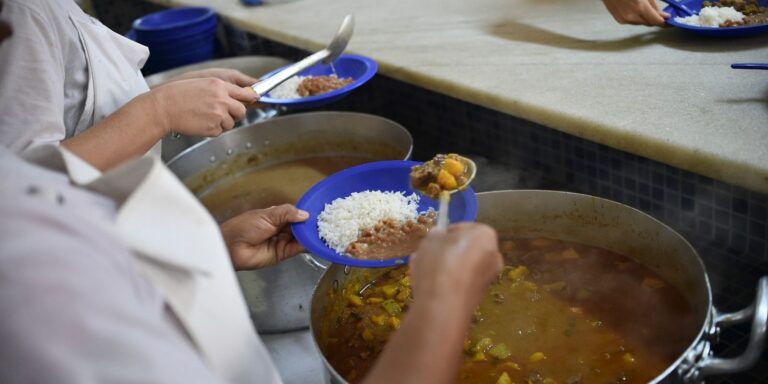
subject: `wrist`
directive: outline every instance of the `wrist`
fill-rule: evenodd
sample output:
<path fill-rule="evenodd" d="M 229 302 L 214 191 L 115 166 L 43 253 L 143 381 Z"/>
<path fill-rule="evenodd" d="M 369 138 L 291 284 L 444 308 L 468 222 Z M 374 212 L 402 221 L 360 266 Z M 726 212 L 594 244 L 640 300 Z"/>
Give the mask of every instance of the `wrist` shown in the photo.
<path fill-rule="evenodd" d="M 471 280 L 466 278 L 452 279 L 445 277 L 441 279 L 444 284 L 435 284 L 430 289 L 414 292 L 414 300 L 427 302 L 429 305 L 424 307 L 435 307 L 440 308 L 440 312 L 445 313 L 450 312 L 450 316 L 465 316 L 470 317 L 482 298 L 482 292 L 478 294 L 479 289 L 470 284 Z"/>
<path fill-rule="evenodd" d="M 146 111 L 147 120 L 147 125 L 152 128 L 155 133 L 161 138 L 171 133 L 172 133 L 171 123 L 169 114 L 164 111 L 168 111 L 168 109 L 165 105 L 165 97 L 162 96 L 162 89 L 155 89 L 139 96 L 142 100 L 145 107 L 141 109 Z"/>

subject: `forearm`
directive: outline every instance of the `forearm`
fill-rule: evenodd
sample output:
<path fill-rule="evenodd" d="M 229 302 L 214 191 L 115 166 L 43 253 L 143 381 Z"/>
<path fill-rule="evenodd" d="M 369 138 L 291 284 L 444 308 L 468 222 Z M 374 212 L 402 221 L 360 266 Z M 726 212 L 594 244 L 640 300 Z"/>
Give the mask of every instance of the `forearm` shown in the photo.
<path fill-rule="evenodd" d="M 411 383 L 418 384 L 429 383 L 433 384 L 450 383 L 455 381 L 461 359 L 463 342 L 471 320 L 472 306 L 467 304 L 467 299 L 446 296 L 442 298 L 422 297 L 416 299 L 405 317 L 399 330 L 394 333 L 371 372 L 364 380 L 364 384 L 388 384 L 393 383 L 406 384 Z"/>
<path fill-rule="evenodd" d="M 111 168 L 129 159 L 143 155 L 165 135 L 165 123 L 158 118 L 159 114 L 154 111 L 157 107 L 151 94 L 146 93 L 136 97 L 129 103 L 87 130 L 71 138 L 62 141 L 62 145 L 98 169 L 103 171 Z"/>

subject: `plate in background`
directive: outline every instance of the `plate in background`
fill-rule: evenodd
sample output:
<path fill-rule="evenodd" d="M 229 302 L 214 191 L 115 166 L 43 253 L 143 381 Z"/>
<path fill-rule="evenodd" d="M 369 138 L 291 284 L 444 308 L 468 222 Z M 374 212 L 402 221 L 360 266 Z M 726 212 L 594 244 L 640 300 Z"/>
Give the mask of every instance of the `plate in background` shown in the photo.
<path fill-rule="evenodd" d="M 734 27 L 699 27 L 686 24 L 675 21 L 675 17 L 681 17 L 677 10 L 670 6 L 663 9 L 672 16 L 666 22 L 668 25 L 701 35 L 715 37 L 733 37 L 750 36 L 762 33 L 768 32 L 768 23 L 764 24 Z M 683 0 L 678 2 L 682 4 L 697 13 L 701 10 L 703 1 L 699 0 Z M 763 7 L 768 7 L 768 0 L 758 0 L 758 4 Z"/>
<path fill-rule="evenodd" d="M 269 93 L 260 98 L 259 102 L 262 103 L 285 107 L 289 109 L 300 109 L 316 107 L 339 100 L 369 80 L 376 74 L 378 67 L 377 63 L 373 60 L 367 57 L 358 55 L 341 55 L 337 60 L 332 63 L 339 78 L 352 78 L 353 82 L 348 85 L 330 92 L 314 96 L 292 99 L 284 99 L 272 98 Z M 298 73 L 297 76 L 327 76 L 334 73 L 331 65 L 321 64 L 317 64 Z M 263 79 L 268 78 L 284 68 L 283 67 L 264 75 Z"/>

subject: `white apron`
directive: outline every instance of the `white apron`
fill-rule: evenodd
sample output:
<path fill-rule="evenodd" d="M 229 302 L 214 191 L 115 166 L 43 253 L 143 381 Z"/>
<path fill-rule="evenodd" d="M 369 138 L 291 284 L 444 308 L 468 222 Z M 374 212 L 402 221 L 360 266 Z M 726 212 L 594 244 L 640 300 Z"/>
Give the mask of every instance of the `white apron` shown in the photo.
<path fill-rule="evenodd" d="M 281 380 L 268 352 L 256 333 L 251 321 L 218 225 L 202 205 L 159 159 L 146 157 L 129 161 L 103 175 L 62 147 L 43 146 L 26 153 L 25 157 L 37 164 L 67 173 L 71 180 L 84 188 L 112 199 L 117 207 L 113 231 L 135 254 L 138 268 L 147 280 L 160 292 L 191 340 L 210 367 L 224 382 L 241 384 L 281 384 Z M 55 190 L 44 195 L 57 196 Z"/>
<path fill-rule="evenodd" d="M 149 51 L 147 47 L 132 41 L 112 31 L 96 19 L 86 15 L 69 15 L 78 32 L 86 57 L 89 79 L 83 113 L 75 128 L 76 135 L 108 116 L 137 96 L 148 91 L 149 88 L 140 71 L 149 56 Z M 161 141 L 148 152 L 159 157 Z"/>

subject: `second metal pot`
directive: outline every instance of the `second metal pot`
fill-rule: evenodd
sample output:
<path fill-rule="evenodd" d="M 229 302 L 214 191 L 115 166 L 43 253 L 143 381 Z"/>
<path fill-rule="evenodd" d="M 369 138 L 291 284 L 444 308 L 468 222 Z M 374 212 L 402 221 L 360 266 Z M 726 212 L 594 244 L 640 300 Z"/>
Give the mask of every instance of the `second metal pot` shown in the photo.
<path fill-rule="evenodd" d="M 727 314 L 719 312 L 713 307 L 711 289 L 704 265 L 693 247 L 681 236 L 669 227 L 641 211 L 613 201 L 586 195 L 553 191 L 529 191 L 520 190 L 478 193 L 479 212 L 476 220 L 491 225 L 500 233 L 512 233 L 520 237 L 546 237 L 579 242 L 604 248 L 635 259 L 659 274 L 685 294 L 692 304 L 700 325 L 696 337 L 692 339 L 686 351 L 682 351 L 678 359 L 654 379 L 651 383 L 700 383 L 707 376 L 738 372 L 746 369 L 757 361 L 764 347 L 768 320 L 768 277 L 763 277 L 758 284 L 756 303 L 742 311 Z M 333 264 L 324 274 L 314 291 L 311 306 L 311 332 L 316 345 L 325 337 L 327 328 L 333 326 L 324 320 L 327 313 L 339 313 L 338 308 L 346 303 L 340 291 L 350 283 L 368 283 L 387 270 L 353 269 Z M 743 355 L 729 360 L 711 356 L 711 345 L 722 326 L 752 320 L 753 326 L 749 346 Z M 347 383 L 324 358 L 332 383 Z"/>

